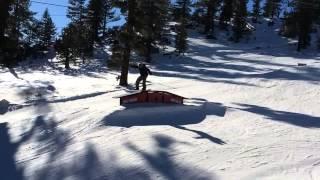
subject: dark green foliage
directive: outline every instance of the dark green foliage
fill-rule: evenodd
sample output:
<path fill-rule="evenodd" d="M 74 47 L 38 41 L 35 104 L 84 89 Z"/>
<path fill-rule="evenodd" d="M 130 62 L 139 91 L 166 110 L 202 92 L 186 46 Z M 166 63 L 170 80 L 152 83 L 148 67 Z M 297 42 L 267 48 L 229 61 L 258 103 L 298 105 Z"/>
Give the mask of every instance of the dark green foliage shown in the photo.
<path fill-rule="evenodd" d="M 190 11 L 191 1 L 189 0 L 177 0 L 176 3 L 176 7 L 177 11 L 179 14 L 178 24 L 176 25 L 176 29 L 175 46 L 176 50 L 179 54 L 184 53 L 187 49 L 187 38 L 188 34 L 187 31 L 186 26 L 190 17 Z"/>
<path fill-rule="evenodd" d="M 317 37 L 318 35 L 317 39 L 318 37 L 317 42 L 317 46 L 320 51 L 320 1 L 316 1 L 315 4 L 315 10 L 314 17 L 317 27 Z"/>
<path fill-rule="evenodd" d="M 108 20 L 109 20 L 115 17 L 114 10 L 113 12 L 114 2 L 115 4 L 114 0 L 103 0 L 103 8 L 104 12 L 103 16 L 104 16 L 103 22 L 103 26 L 102 29 L 103 27 L 102 33 L 103 37 L 106 35 L 107 31 L 107 24 Z"/>
<path fill-rule="evenodd" d="M 289 1 L 289 7 L 293 10 L 289 12 L 285 12 L 284 16 L 284 20 L 281 31 L 281 34 L 287 37 L 289 37 L 293 38 L 297 36 L 298 38 L 298 42 L 297 51 L 301 51 L 303 49 L 307 48 L 311 43 L 311 38 L 310 34 L 312 31 L 313 27 L 315 23 L 319 22 L 320 14 L 320 2 L 316 0 L 299 0 L 295 1 Z"/>
<path fill-rule="evenodd" d="M 43 50 L 47 50 L 50 45 L 52 45 L 52 43 L 54 39 L 56 33 L 56 29 L 54 24 L 49 14 L 48 9 L 46 9 L 41 20 L 40 21 L 38 26 L 39 30 L 38 34 L 39 38 L 39 43 L 41 47 Z"/>
<path fill-rule="evenodd" d="M 198 13 L 202 12 L 201 13 L 201 17 L 199 17 L 199 21 L 204 27 L 204 34 L 206 34 L 209 38 L 209 36 L 213 37 L 214 35 L 214 21 L 217 10 L 221 2 L 220 0 L 200 0 L 202 1 L 198 1 L 198 2 L 196 5 L 198 9 Z"/>
<path fill-rule="evenodd" d="M 29 0 L 20 1 L 16 0 L 12 1 L 2 0 L 0 3 L 2 12 L 0 13 L 2 21 L 0 27 L 0 36 L 1 40 L 0 45 L 0 49 L 1 53 L 0 58 L 1 63 L 7 66 L 11 66 L 16 64 L 19 61 L 23 60 L 26 56 L 26 49 L 31 45 L 28 42 L 28 32 L 30 32 L 30 25 L 32 22 L 34 13 L 29 10 L 30 2 Z"/>
<path fill-rule="evenodd" d="M 13 2 L 13 0 L 1 0 L 0 3 L 0 65 L 6 63 L 4 62 L 5 56 L 4 56 L 6 49 L 6 45 L 7 39 L 5 35 L 5 31 L 7 27 L 7 23 L 9 16 L 9 10 L 11 9 Z"/>
<path fill-rule="evenodd" d="M 246 30 L 247 21 L 246 23 L 247 10 L 246 6 L 247 4 L 247 0 L 237 0 L 235 4 L 235 12 L 233 28 L 233 35 L 232 40 L 235 42 L 239 42 L 240 40 L 243 36 Z"/>
<path fill-rule="evenodd" d="M 255 23 L 257 22 L 259 17 L 260 17 L 261 12 L 261 8 L 260 6 L 261 0 L 254 0 L 253 3 L 254 3 L 253 6 L 253 22 Z"/>
<path fill-rule="evenodd" d="M 177 31 L 175 42 L 175 46 L 176 50 L 179 54 L 184 53 L 187 49 L 187 31 L 185 27 L 186 21 L 182 20 L 177 26 Z"/>
<path fill-rule="evenodd" d="M 292 12 L 290 13 L 285 13 L 284 16 L 284 20 L 281 29 L 280 34 L 286 37 L 293 38 L 295 38 L 297 36 L 298 32 L 298 30 L 296 18 L 296 13 Z"/>
<path fill-rule="evenodd" d="M 220 18 L 219 23 L 221 27 L 221 28 L 225 29 L 227 24 L 231 19 L 233 15 L 234 9 L 234 0 L 223 0 L 223 4 L 222 11 L 220 15 Z"/>
<path fill-rule="evenodd" d="M 138 47 L 137 51 L 145 57 L 145 62 L 151 62 L 151 58 L 152 50 L 161 39 L 161 38 L 164 33 L 164 27 L 166 27 L 168 16 L 169 3 L 168 0 L 160 0 L 156 1 L 150 0 L 141 0 L 137 2 L 136 13 L 136 19 L 135 28 L 137 36 L 136 41 L 137 45 L 134 47 Z"/>
<path fill-rule="evenodd" d="M 85 1 L 86 0 L 69 0 L 69 4 L 67 12 L 67 17 L 74 23 L 76 23 L 83 24 L 85 19 L 86 14 Z"/>
<path fill-rule="evenodd" d="M 88 41 L 87 41 L 89 44 L 89 51 L 92 52 L 94 47 L 94 42 L 100 42 L 100 33 L 103 27 L 104 17 L 104 7 L 103 0 L 90 0 L 88 6 L 88 10 L 86 20 L 88 34 Z"/>
<path fill-rule="evenodd" d="M 104 8 L 103 0 L 90 0 L 88 6 L 87 22 L 85 22 L 89 25 L 88 27 L 91 35 L 90 42 L 93 46 L 93 42 L 96 41 L 100 41 L 100 33 L 103 27 L 104 19 L 105 15 Z"/>
<path fill-rule="evenodd" d="M 310 35 L 314 18 L 314 6 L 312 5 L 314 2 L 314 0 L 299 0 L 296 4 L 296 9 L 295 11 L 297 19 L 298 29 L 298 44 L 297 51 L 299 51 L 306 48 L 310 45 L 311 38 Z"/>
<path fill-rule="evenodd" d="M 264 7 L 263 6 L 264 11 L 263 15 L 266 17 L 273 19 L 275 16 L 278 17 L 279 17 L 281 9 L 281 6 L 282 0 L 266 0 Z"/>
<path fill-rule="evenodd" d="M 108 62 L 108 67 L 113 68 L 111 69 L 116 69 L 120 68 L 122 63 L 123 57 L 123 47 L 121 46 L 119 38 L 120 30 L 116 29 L 113 29 L 111 32 L 112 37 L 111 46 L 111 51 L 112 53 L 111 58 Z"/>
<path fill-rule="evenodd" d="M 75 61 L 77 56 L 79 56 L 79 52 L 77 48 L 74 44 L 74 42 L 76 42 L 78 37 L 77 33 L 78 29 L 74 24 L 70 23 L 67 27 L 63 29 L 61 37 L 56 41 L 56 43 L 55 48 L 58 54 L 58 56 L 64 59 L 65 67 L 66 69 L 70 69 L 70 61 Z"/>
<path fill-rule="evenodd" d="M 76 54 L 83 60 L 84 64 L 85 60 L 84 56 L 91 56 L 93 52 L 92 40 L 90 32 L 90 28 L 87 27 L 87 16 L 88 14 L 87 9 L 85 6 L 85 0 L 69 0 L 69 4 L 67 13 L 67 17 L 70 18 L 72 25 L 77 28 L 77 32 L 76 30 L 73 35 L 76 38 L 73 38 L 73 43 L 72 43 L 77 52 Z"/>
<path fill-rule="evenodd" d="M 181 17 L 187 19 L 189 19 L 191 15 L 191 9 L 192 1 L 190 0 L 176 0 L 175 5 L 174 3 L 174 8 L 175 8 L 178 15 L 178 20 L 182 19 L 181 18 Z"/>

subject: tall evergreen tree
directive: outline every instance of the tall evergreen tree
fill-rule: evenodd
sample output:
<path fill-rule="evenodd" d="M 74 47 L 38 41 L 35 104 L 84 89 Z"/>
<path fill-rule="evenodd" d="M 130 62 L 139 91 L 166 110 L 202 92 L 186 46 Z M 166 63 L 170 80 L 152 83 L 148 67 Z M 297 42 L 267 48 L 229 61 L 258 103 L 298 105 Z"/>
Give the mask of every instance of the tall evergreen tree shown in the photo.
<path fill-rule="evenodd" d="M 281 9 L 281 4 L 282 0 L 266 0 L 265 3 L 264 8 L 263 6 L 264 12 L 263 16 L 268 17 L 272 19 L 276 16 L 279 16 Z"/>
<path fill-rule="evenodd" d="M 30 45 L 27 44 L 27 40 L 28 38 L 26 32 L 28 32 L 28 29 L 30 24 L 33 19 L 32 15 L 36 14 L 29 10 L 30 5 L 30 1 L 28 0 L 15 0 L 9 7 L 10 11 L 9 12 L 9 16 L 7 17 L 6 26 L 4 33 L 5 35 L 6 36 L 2 38 L 5 38 L 4 45 L 4 50 L 7 57 L 3 59 L 6 60 L 5 64 L 10 65 L 14 65 L 17 60 L 21 60 L 25 57 L 24 52 L 26 47 Z"/>
<path fill-rule="evenodd" d="M 85 19 L 86 14 L 85 1 L 86 0 L 69 0 L 69 5 L 67 11 L 67 17 L 72 21 L 70 22 L 76 23 L 83 24 Z"/>
<path fill-rule="evenodd" d="M 260 7 L 261 0 L 254 0 L 253 3 L 253 22 L 255 22 L 255 24 L 260 16 L 261 12 L 261 5 Z"/>
<path fill-rule="evenodd" d="M 136 15 L 136 29 L 138 37 L 137 38 L 138 42 L 136 43 L 140 44 L 138 51 L 142 51 L 144 57 L 146 62 L 151 62 L 151 58 L 152 50 L 155 44 L 161 40 L 161 37 L 164 31 L 164 26 L 165 28 L 168 18 L 168 14 L 169 4 L 168 0 L 160 0 L 156 1 L 150 0 L 141 0 L 137 2 Z"/>
<path fill-rule="evenodd" d="M 51 45 L 56 33 L 56 29 L 54 24 L 50 16 L 48 9 L 47 8 L 44 12 L 44 13 L 40 22 L 40 27 L 39 35 L 40 45 L 45 51 Z"/>
<path fill-rule="evenodd" d="M 298 31 L 297 24 L 297 20 L 296 15 L 298 15 L 294 12 L 284 12 L 284 18 L 281 29 L 280 34 L 286 37 L 290 38 L 294 38 L 296 37 L 298 33 L 296 32 Z"/>
<path fill-rule="evenodd" d="M 86 26 L 87 9 L 85 6 L 85 0 L 69 0 L 69 4 L 67 12 L 67 17 L 71 19 L 71 23 L 79 30 L 75 32 L 74 36 L 78 37 L 76 39 L 75 37 L 73 44 L 76 48 L 80 57 L 82 58 L 84 64 L 84 55 L 91 55 L 93 50 L 90 45 L 90 36 L 88 30 L 89 30 Z"/>
<path fill-rule="evenodd" d="M 113 17 L 114 19 L 115 14 L 113 10 L 114 4 L 114 0 L 103 0 L 104 14 L 103 27 L 103 31 L 102 33 L 104 37 L 106 35 L 107 25 L 108 20 L 112 19 Z"/>
<path fill-rule="evenodd" d="M 295 11 L 298 23 L 298 42 L 297 51 L 307 48 L 310 44 L 311 37 L 310 36 L 311 31 L 314 18 L 314 11 L 315 9 L 313 5 L 314 5 L 314 1 L 312 0 L 298 0 L 296 3 L 296 9 Z"/>
<path fill-rule="evenodd" d="M 5 31 L 7 27 L 7 22 L 10 14 L 9 13 L 10 8 L 13 3 L 13 0 L 1 0 L 0 3 L 0 64 L 4 64 L 5 63 L 4 61 L 5 57 L 4 56 L 4 52 L 6 47 L 6 43 L 7 41 L 5 37 Z"/>
<path fill-rule="evenodd" d="M 33 48 L 30 49 L 35 50 L 35 48 L 40 46 L 40 32 L 41 28 L 40 21 L 35 18 L 33 18 L 33 19 L 29 25 L 28 31 L 26 32 L 27 36 L 26 40 L 28 44 Z M 32 53 L 34 52 L 29 52 Z"/>
<path fill-rule="evenodd" d="M 62 32 L 61 36 L 56 42 L 55 48 L 58 53 L 58 56 L 62 57 L 64 60 L 65 67 L 66 69 L 70 69 L 70 61 L 75 61 L 75 58 L 79 56 L 78 55 L 79 51 L 78 51 L 76 46 L 74 46 L 74 43 L 78 37 L 77 34 L 78 29 L 77 28 L 73 23 L 70 23 L 67 27 L 62 30 Z"/>
<path fill-rule="evenodd" d="M 190 16 L 190 11 L 191 11 L 190 7 L 191 5 L 191 1 L 189 0 L 177 0 L 176 3 L 176 7 L 178 14 L 179 12 L 179 17 L 178 24 L 176 30 L 175 44 L 177 52 L 180 54 L 185 52 L 187 49 L 187 38 L 188 34 L 186 28 L 187 23 Z"/>
<path fill-rule="evenodd" d="M 88 6 L 87 10 L 88 8 L 87 20 L 86 24 L 88 24 L 89 34 L 89 41 L 91 52 L 93 49 L 94 42 L 100 42 L 100 33 L 103 27 L 104 17 L 105 14 L 104 9 L 104 4 L 103 0 L 90 0 Z"/>
<path fill-rule="evenodd" d="M 246 20 L 247 13 L 247 9 L 246 4 L 247 6 L 247 0 L 236 0 L 235 7 L 235 12 L 233 28 L 233 41 L 235 42 L 239 42 L 239 40 L 243 37 L 244 31 L 245 33 L 247 23 Z"/>
<path fill-rule="evenodd" d="M 222 11 L 220 15 L 220 18 L 219 23 L 222 28 L 226 28 L 226 23 L 230 21 L 233 15 L 234 9 L 234 0 L 224 0 L 223 3 Z"/>
<path fill-rule="evenodd" d="M 320 49 L 320 1 L 316 1 L 315 6 L 315 11 L 314 15 L 315 21 L 317 25 L 318 34 L 317 36 L 318 40 L 317 38 L 317 44 L 319 51 Z"/>
<path fill-rule="evenodd" d="M 136 19 L 135 18 L 135 12 L 137 0 L 127 0 L 123 3 L 119 2 L 123 12 L 127 12 L 127 21 L 125 25 L 124 29 L 120 34 L 120 43 L 122 44 L 123 48 L 123 54 L 122 56 L 123 60 L 122 60 L 120 81 L 119 85 L 123 86 L 127 86 L 128 84 L 128 72 L 129 68 L 130 56 L 132 49 L 135 36 L 134 27 Z"/>
<path fill-rule="evenodd" d="M 206 10 L 206 14 L 204 19 L 204 33 L 208 35 L 208 37 L 213 37 L 214 35 L 214 21 L 216 12 L 218 7 L 219 1 L 220 0 L 204 0 L 202 1 L 204 5 Z"/>

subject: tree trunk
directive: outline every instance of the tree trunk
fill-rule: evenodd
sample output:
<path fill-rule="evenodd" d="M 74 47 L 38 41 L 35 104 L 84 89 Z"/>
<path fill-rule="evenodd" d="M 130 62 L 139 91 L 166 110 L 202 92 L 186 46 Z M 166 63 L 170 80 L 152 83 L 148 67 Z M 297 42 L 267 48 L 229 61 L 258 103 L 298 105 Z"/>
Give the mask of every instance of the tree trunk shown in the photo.
<path fill-rule="evenodd" d="M 145 59 L 146 57 L 145 61 L 148 63 L 152 62 L 151 61 L 151 55 L 152 51 L 151 53 L 152 49 L 152 39 L 148 39 L 146 43 L 146 55 Z"/>
<path fill-rule="evenodd" d="M 212 9 L 210 4 L 209 3 L 211 2 L 208 2 L 207 7 L 207 12 L 206 16 L 204 33 L 207 34 L 209 33 L 211 26 L 211 20 L 210 20 L 212 16 L 211 17 Z"/>
<path fill-rule="evenodd" d="M 297 47 L 297 51 L 300 52 L 302 48 L 302 39 L 301 34 L 299 34 L 299 38 Z"/>
<path fill-rule="evenodd" d="M 65 60 L 65 67 L 66 69 L 70 69 L 70 57 L 69 56 L 70 52 L 68 50 Z"/>
<path fill-rule="evenodd" d="M 12 0 L 1 0 L 0 3 L 0 48 L 1 50 L 4 46 L 4 35 L 7 24 L 7 20 L 9 16 L 9 8 Z"/>
<path fill-rule="evenodd" d="M 126 30 L 125 30 L 127 34 L 129 37 L 125 43 L 125 47 L 122 64 L 121 71 L 120 81 L 119 85 L 122 86 L 127 86 L 128 84 L 128 74 L 130 57 L 131 49 L 131 44 L 133 39 L 132 37 L 134 32 L 133 29 L 135 19 L 134 15 L 135 5 L 135 0 L 128 0 L 128 20 Z"/>
<path fill-rule="evenodd" d="M 107 22 L 107 16 L 108 12 L 106 11 L 104 15 L 103 28 L 103 38 L 104 38 L 106 34 Z"/>

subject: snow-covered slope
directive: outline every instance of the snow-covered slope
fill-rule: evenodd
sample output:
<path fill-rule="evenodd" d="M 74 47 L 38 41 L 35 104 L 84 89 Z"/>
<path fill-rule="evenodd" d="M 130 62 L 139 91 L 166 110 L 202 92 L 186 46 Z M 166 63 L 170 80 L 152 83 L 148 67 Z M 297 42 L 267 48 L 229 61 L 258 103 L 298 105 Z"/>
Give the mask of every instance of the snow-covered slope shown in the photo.
<path fill-rule="evenodd" d="M 93 59 L 90 66 L 69 72 L 47 66 L 41 70 L 15 69 L 16 77 L 6 69 L 0 72 L 0 99 L 6 99 L 12 103 L 25 105 L 25 107 L 0 116 L 0 123 L 8 122 L 7 127 L 2 124 L 0 128 L 0 145 L 1 169 L 0 174 L 19 179 L 18 174 L 29 180 L 48 180 L 163 179 L 173 180 L 178 179 L 221 179 L 225 180 L 254 179 L 297 179 L 320 179 L 320 85 L 320 57 L 313 53 L 293 54 L 294 47 L 283 46 L 288 40 L 279 38 L 273 30 L 263 25 L 256 32 L 257 42 L 234 44 L 223 40 L 223 34 L 219 35 L 219 41 L 207 40 L 193 32 L 189 38 L 190 50 L 183 57 L 156 56 L 151 68 L 155 74 L 149 77 L 148 89 L 164 90 L 190 98 L 184 105 L 141 105 L 126 107 L 119 106 L 119 100 L 113 97 L 126 93 L 125 89 L 117 87 L 116 73 L 95 65 Z M 132 71 L 128 80 L 133 84 L 138 74 Z M 301 62 L 308 66 L 296 66 Z M 262 44 L 258 39 L 265 39 Z"/>

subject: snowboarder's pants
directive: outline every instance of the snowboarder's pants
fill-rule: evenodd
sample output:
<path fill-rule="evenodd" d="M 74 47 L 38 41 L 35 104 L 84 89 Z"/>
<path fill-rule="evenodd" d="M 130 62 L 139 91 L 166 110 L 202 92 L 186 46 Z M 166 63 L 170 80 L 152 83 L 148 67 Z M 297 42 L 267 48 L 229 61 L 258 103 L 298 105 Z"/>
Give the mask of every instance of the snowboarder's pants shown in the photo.
<path fill-rule="evenodd" d="M 141 90 L 146 90 L 146 82 L 147 76 L 139 76 L 136 81 L 136 90 L 139 90 L 139 85 L 142 80 L 143 83 L 143 89 Z"/>

